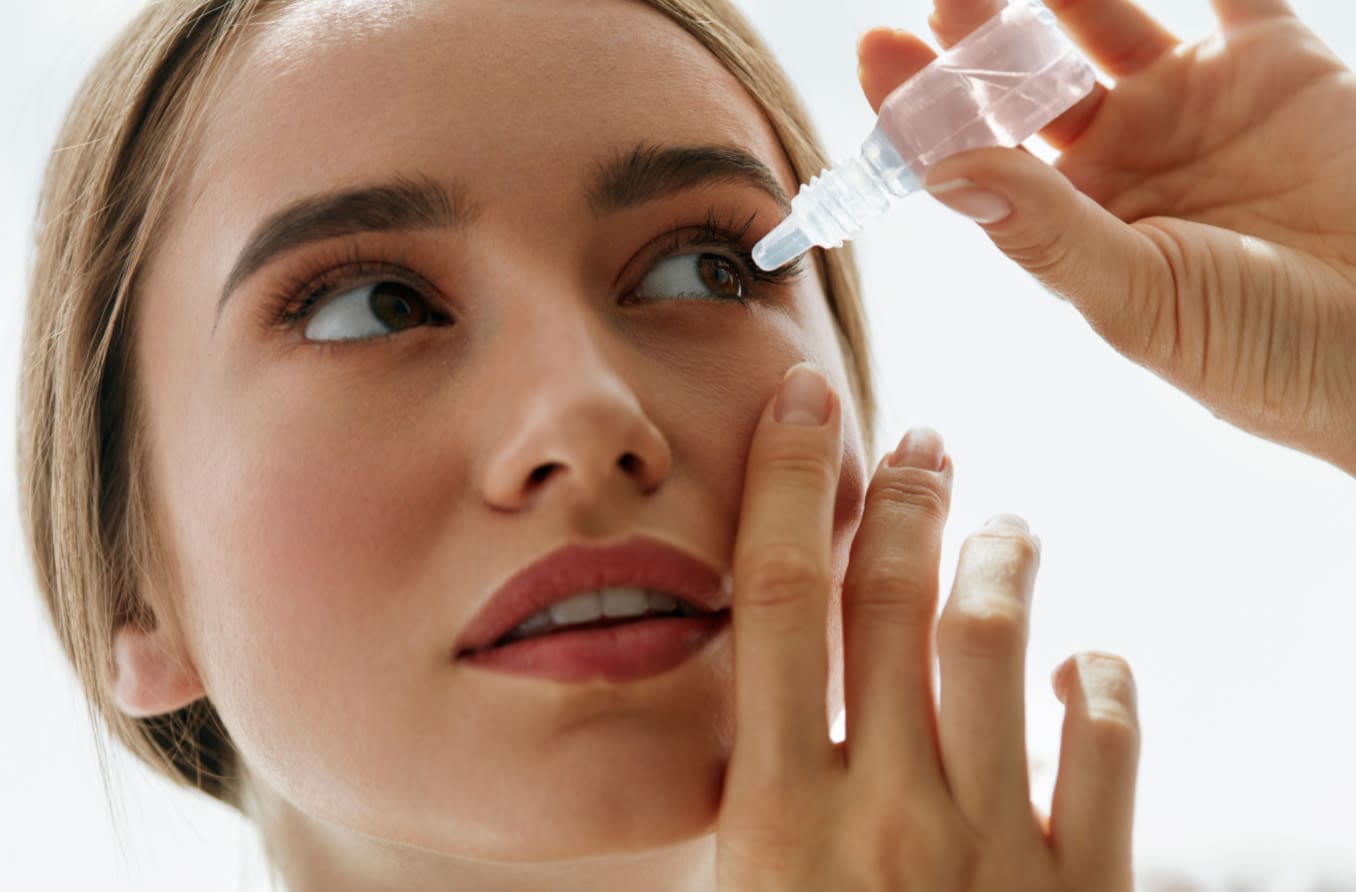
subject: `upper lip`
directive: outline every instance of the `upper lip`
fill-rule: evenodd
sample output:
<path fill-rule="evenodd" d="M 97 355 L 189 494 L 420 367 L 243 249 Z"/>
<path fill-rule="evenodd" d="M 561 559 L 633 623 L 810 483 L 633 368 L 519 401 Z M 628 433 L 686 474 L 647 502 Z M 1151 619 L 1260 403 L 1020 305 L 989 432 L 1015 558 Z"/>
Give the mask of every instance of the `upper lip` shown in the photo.
<path fill-rule="evenodd" d="M 470 621 L 456 647 L 456 657 L 489 647 L 534 614 L 570 596 L 605 587 L 637 587 L 662 591 L 682 599 L 698 609 L 714 612 L 729 607 L 729 598 L 722 585 L 722 574 L 700 559 L 655 539 L 637 537 L 609 546 L 572 543 L 560 547 L 517 572 L 495 592 Z"/>

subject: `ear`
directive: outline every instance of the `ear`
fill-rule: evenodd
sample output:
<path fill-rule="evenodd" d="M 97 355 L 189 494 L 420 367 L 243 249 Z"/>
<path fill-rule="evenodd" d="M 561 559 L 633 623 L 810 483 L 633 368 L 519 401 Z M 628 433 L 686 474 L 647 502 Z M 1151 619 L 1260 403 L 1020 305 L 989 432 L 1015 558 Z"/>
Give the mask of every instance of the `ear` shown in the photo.
<path fill-rule="evenodd" d="M 114 651 L 115 676 L 110 685 L 114 702 L 123 713 L 134 718 L 143 718 L 171 712 L 183 707 L 204 696 L 205 690 L 191 661 L 173 641 L 167 640 L 169 624 L 160 621 L 155 629 L 149 630 L 132 623 L 126 623 L 115 632 Z"/>

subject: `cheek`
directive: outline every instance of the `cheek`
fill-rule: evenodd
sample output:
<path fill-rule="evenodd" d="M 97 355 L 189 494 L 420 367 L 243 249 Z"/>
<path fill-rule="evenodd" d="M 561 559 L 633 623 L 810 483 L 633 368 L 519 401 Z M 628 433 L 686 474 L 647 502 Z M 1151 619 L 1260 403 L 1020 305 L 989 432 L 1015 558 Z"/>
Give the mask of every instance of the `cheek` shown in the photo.
<path fill-rule="evenodd" d="M 462 465 L 450 451 L 424 450 L 423 455 L 439 455 L 435 467 L 412 446 L 417 436 L 391 437 L 392 426 L 375 417 L 324 417 L 314 406 L 339 404 L 284 396 L 239 407 L 228 425 L 218 421 L 230 413 L 202 413 L 185 427 L 190 432 L 179 454 L 200 459 L 169 463 L 170 499 L 185 587 L 185 612 L 204 683 L 241 744 L 262 760 L 293 748 L 309 732 L 334 731 L 346 714 L 393 709 L 417 688 L 412 673 L 433 667 L 452 640 L 439 612 L 457 603 L 448 566 L 431 567 L 436 544 L 457 541 L 445 495 L 458 489 L 446 476 Z M 442 571 L 446 585 L 433 586 L 419 574 Z"/>
<path fill-rule="evenodd" d="M 823 367 L 842 403 L 842 457 L 832 523 L 831 555 L 837 578 L 841 581 L 853 537 L 861 517 L 866 487 L 865 451 L 847 374 L 826 312 L 813 320 L 778 319 L 760 329 L 757 343 L 726 355 L 707 357 L 701 372 L 694 368 L 661 384 L 667 398 L 676 390 L 675 381 L 689 380 L 695 385 L 683 401 L 666 400 L 680 415 L 668 420 L 656 420 L 665 430 L 675 432 L 675 474 L 685 457 L 709 470 L 698 476 L 714 482 L 713 492 L 721 499 L 720 517 L 728 522 L 721 540 L 733 547 L 741 508 L 748 456 L 761 414 L 776 392 L 788 367 L 808 359 Z"/>

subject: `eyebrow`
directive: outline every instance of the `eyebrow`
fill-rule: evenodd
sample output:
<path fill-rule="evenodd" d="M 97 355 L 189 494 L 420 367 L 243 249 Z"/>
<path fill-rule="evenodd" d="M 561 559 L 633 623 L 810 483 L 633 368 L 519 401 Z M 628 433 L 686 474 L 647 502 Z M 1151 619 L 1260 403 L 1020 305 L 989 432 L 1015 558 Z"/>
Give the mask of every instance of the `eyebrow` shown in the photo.
<path fill-rule="evenodd" d="M 471 199 L 469 190 L 459 181 L 446 188 L 429 177 L 398 177 L 387 183 L 319 194 L 304 198 L 276 212 L 254 230 L 228 275 L 216 308 L 217 323 L 227 302 L 240 285 L 277 256 L 313 242 L 362 233 L 443 229 L 460 230 L 475 224 L 483 208 Z M 588 195 L 590 209 L 597 218 L 645 204 L 673 193 L 722 181 L 747 185 L 769 194 L 784 215 L 790 212 L 790 200 L 775 176 L 763 162 L 741 148 L 717 145 L 663 146 L 642 144 L 596 165 Z"/>
<path fill-rule="evenodd" d="M 711 183 L 733 182 L 751 186 L 765 192 L 772 197 L 784 214 L 790 212 L 790 200 L 770 169 L 756 157 L 737 147 L 712 145 L 667 147 L 642 144 L 597 166 L 589 196 L 590 206 L 597 217 L 642 205 L 671 193 Z"/>

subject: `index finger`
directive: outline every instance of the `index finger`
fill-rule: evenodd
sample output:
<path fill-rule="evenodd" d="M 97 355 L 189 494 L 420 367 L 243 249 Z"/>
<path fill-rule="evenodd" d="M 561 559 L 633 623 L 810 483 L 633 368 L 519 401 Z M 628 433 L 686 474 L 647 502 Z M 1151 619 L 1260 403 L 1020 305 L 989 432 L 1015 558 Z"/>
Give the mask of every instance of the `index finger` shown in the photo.
<path fill-rule="evenodd" d="M 842 452 L 841 405 L 821 371 L 807 362 L 790 369 L 778 394 L 765 409 L 756 428 L 749 454 L 733 563 L 733 622 L 736 702 L 736 741 L 728 783 L 758 785 L 771 776 L 803 775 L 831 755 L 825 701 L 828 678 L 827 617 L 830 590 L 834 582 L 831 560 L 833 514 Z"/>

